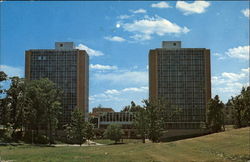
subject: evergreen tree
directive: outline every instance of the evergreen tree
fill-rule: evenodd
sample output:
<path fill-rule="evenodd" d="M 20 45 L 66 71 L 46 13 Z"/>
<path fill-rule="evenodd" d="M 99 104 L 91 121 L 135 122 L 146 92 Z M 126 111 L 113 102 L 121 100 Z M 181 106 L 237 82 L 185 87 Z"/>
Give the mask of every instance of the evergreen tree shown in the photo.
<path fill-rule="evenodd" d="M 88 141 L 88 145 L 89 144 L 89 140 L 91 140 L 94 136 L 94 128 L 93 124 L 92 124 L 89 122 L 85 122 L 85 137 Z"/>
<path fill-rule="evenodd" d="M 70 125 L 72 130 L 73 136 L 73 140 L 77 142 L 76 143 L 80 145 L 81 146 L 84 141 L 84 132 L 85 134 L 84 129 L 85 131 L 84 122 L 84 116 L 82 112 L 82 111 L 77 108 L 76 107 L 72 113 L 71 120 L 71 125 Z"/>
<path fill-rule="evenodd" d="M 220 100 L 218 95 L 217 95 L 213 98 L 215 99 L 210 99 L 209 103 L 208 103 L 207 120 L 207 127 L 213 132 L 217 132 L 222 131 L 223 128 L 224 130 L 224 116 L 223 112 L 224 104 Z"/>

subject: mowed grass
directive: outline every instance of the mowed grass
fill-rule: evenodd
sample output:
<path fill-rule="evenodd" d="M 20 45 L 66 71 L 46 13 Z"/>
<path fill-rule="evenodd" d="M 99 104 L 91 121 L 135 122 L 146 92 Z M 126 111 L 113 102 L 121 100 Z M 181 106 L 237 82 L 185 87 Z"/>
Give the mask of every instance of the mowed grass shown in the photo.
<path fill-rule="evenodd" d="M 114 161 L 165 161 L 219 161 L 217 162 L 226 161 L 246 161 L 250 160 L 250 147 L 249 143 L 250 137 L 250 127 L 246 128 L 236 129 L 220 133 L 217 133 L 200 137 L 172 142 L 160 143 L 148 143 L 144 144 L 140 143 L 132 143 L 117 145 L 94 146 L 84 147 L 64 146 L 66 147 L 42 147 L 26 145 L 20 146 L 0 146 L 0 160 L 9 160 L 30 162 L 48 161 L 57 162 L 68 161 L 72 162 L 81 161 L 105 161 L 109 162 Z"/>

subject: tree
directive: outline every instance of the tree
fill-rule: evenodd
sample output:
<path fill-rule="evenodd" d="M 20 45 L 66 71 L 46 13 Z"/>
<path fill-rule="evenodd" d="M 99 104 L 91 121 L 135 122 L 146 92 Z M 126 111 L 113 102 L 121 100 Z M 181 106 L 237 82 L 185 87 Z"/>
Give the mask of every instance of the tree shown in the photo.
<path fill-rule="evenodd" d="M 228 100 L 228 101 L 224 106 L 223 112 L 224 114 L 224 124 L 227 125 L 233 125 L 234 124 L 233 117 L 233 110 L 232 106 L 230 102 L 230 100 Z"/>
<path fill-rule="evenodd" d="M 170 104 L 166 99 L 160 98 L 161 99 L 156 98 L 152 98 L 149 100 L 143 100 L 142 102 L 144 103 L 143 107 L 137 105 L 133 102 L 131 102 L 131 104 L 130 108 L 134 107 L 134 113 L 135 115 L 134 124 L 136 128 L 137 132 L 141 137 L 142 138 L 142 142 L 145 143 L 146 136 L 147 137 L 153 142 L 159 142 L 163 132 L 166 130 L 166 124 L 169 120 L 180 112 L 180 109 Z"/>
<path fill-rule="evenodd" d="M 42 78 L 42 79 L 30 81 L 27 85 L 25 97 L 28 103 L 25 110 L 26 121 L 25 119 L 27 129 L 37 129 L 36 133 L 37 137 L 39 134 L 39 130 L 42 128 L 47 130 L 50 144 L 54 143 L 53 142 L 53 137 L 52 135 L 55 130 L 57 126 L 58 121 L 58 117 L 60 113 L 61 109 L 60 110 L 61 106 L 60 97 L 62 93 L 56 86 L 53 82 L 46 78 Z"/>
<path fill-rule="evenodd" d="M 250 117 L 250 86 L 246 87 L 248 88 L 243 87 L 241 92 L 242 93 L 238 95 L 234 97 L 233 97 L 229 100 L 227 104 L 231 106 L 232 108 L 232 114 L 235 127 L 238 128 L 244 127 L 249 125 Z"/>
<path fill-rule="evenodd" d="M 5 95 L 6 91 L 6 89 L 1 89 L 3 88 L 2 83 L 3 82 L 7 80 L 8 78 L 6 74 L 2 71 L 0 71 L 0 83 L 1 81 L 0 88 L 0 124 L 1 124 L 5 126 L 7 125 L 10 119 L 10 112 L 9 107 L 7 101 L 7 99 Z"/>
<path fill-rule="evenodd" d="M 72 113 L 71 121 L 70 125 L 72 130 L 73 136 L 73 140 L 77 142 L 76 143 L 80 145 L 81 146 L 84 141 L 84 128 L 85 130 L 84 123 L 84 116 L 82 112 L 82 111 L 79 110 L 79 108 L 75 108 L 73 112 Z"/>
<path fill-rule="evenodd" d="M 62 127 L 64 127 L 64 131 L 66 135 L 66 143 L 72 143 L 73 139 L 73 133 L 72 128 L 70 124 L 67 124 Z"/>
<path fill-rule="evenodd" d="M 136 105 L 134 101 L 131 101 L 131 105 L 125 106 L 121 112 L 135 112 L 139 111 L 141 107 L 139 106 L 141 105 Z"/>
<path fill-rule="evenodd" d="M 223 128 L 224 130 L 224 116 L 223 112 L 224 104 L 220 100 L 218 95 L 217 95 L 213 98 L 215 99 L 210 99 L 210 101 L 208 103 L 207 119 L 207 123 L 206 123 L 208 128 L 212 130 L 212 132 L 217 132 L 222 131 Z"/>
<path fill-rule="evenodd" d="M 122 137 L 123 132 L 120 125 L 116 124 L 110 124 L 107 128 L 104 133 L 105 138 L 107 138 L 111 140 L 114 140 L 116 144 Z"/>
<path fill-rule="evenodd" d="M 141 107 L 135 114 L 134 122 L 133 122 L 139 135 L 140 135 L 143 143 L 145 143 L 145 141 L 148 129 L 148 115 L 146 109 Z"/>
<path fill-rule="evenodd" d="M 243 100 L 244 109 L 243 114 L 243 126 L 250 126 L 250 86 L 246 87 L 247 88 L 243 87 L 241 93 Z"/>
<path fill-rule="evenodd" d="M 5 81 L 8 79 L 7 74 L 6 74 L 2 71 L 0 71 L 0 82 Z M 0 94 L 4 93 L 5 91 L 5 89 L 2 89 L 2 85 L 0 85 L 1 90 L 0 88 Z"/>
<path fill-rule="evenodd" d="M 161 136 L 164 129 L 164 122 L 165 124 L 164 114 L 167 114 L 163 111 L 167 108 L 163 106 L 161 101 L 157 99 L 152 99 L 150 100 L 143 100 L 144 105 L 145 103 L 144 108 L 146 109 L 148 125 L 148 132 L 147 130 L 148 138 L 153 142 L 159 142 Z"/>
<path fill-rule="evenodd" d="M 13 126 L 13 129 L 16 130 L 17 128 L 21 128 L 22 131 L 23 123 L 24 114 L 23 110 L 24 94 L 25 85 L 24 80 L 24 79 L 17 77 L 11 77 L 11 83 L 10 87 L 7 91 L 7 95 L 6 97 L 7 101 L 10 111 L 10 122 Z"/>
<path fill-rule="evenodd" d="M 89 140 L 91 140 L 94 136 L 94 128 L 93 124 L 92 124 L 89 122 L 85 122 L 85 137 L 88 141 L 88 145 L 89 144 Z"/>

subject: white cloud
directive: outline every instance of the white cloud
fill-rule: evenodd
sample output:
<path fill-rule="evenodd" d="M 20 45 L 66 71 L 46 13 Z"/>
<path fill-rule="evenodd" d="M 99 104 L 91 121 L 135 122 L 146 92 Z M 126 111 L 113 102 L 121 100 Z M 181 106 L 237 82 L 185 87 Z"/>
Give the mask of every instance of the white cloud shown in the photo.
<path fill-rule="evenodd" d="M 229 83 L 232 83 L 237 81 L 241 81 L 248 78 L 249 74 L 249 68 L 245 68 L 247 69 L 240 69 L 242 70 L 238 73 L 226 72 L 221 73 L 221 75 L 217 76 L 212 76 L 212 84 L 217 85 L 221 85 Z"/>
<path fill-rule="evenodd" d="M 120 92 L 119 91 L 115 89 L 110 89 L 112 90 L 107 90 L 103 93 L 110 94 L 119 94 Z"/>
<path fill-rule="evenodd" d="M 170 8 L 171 6 L 166 2 L 162 1 L 162 2 L 152 4 L 151 7 L 156 8 Z"/>
<path fill-rule="evenodd" d="M 79 44 L 76 48 L 76 49 L 85 50 L 91 58 L 91 56 L 100 56 L 104 55 L 101 51 L 95 50 L 90 48 L 83 44 Z"/>
<path fill-rule="evenodd" d="M 101 102 L 106 102 L 113 101 L 111 102 L 118 101 L 122 101 L 123 99 L 119 97 L 112 95 L 114 94 L 101 93 L 99 94 L 93 95 L 88 98 L 91 98 L 90 102 L 92 103 Z"/>
<path fill-rule="evenodd" d="M 241 10 L 242 14 L 246 17 L 250 18 L 250 9 L 245 9 Z"/>
<path fill-rule="evenodd" d="M 223 72 L 221 76 L 227 79 L 229 79 L 229 81 L 237 81 L 245 77 L 246 75 L 243 73 L 233 73 Z"/>
<path fill-rule="evenodd" d="M 108 94 L 119 94 L 125 92 L 147 92 L 148 91 L 148 87 L 147 86 L 143 86 L 141 87 L 130 87 L 119 90 L 113 89 L 107 90 L 103 93 Z"/>
<path fill-rule="evenodd" d="M 129 11 L 136 14 L 139 13 L 144 13 L 148 12 L 144 9 L 140 9 L 136 10 L 131 10 Z"/>
<path fill-rule="evenodd" d="M 150 35 L 144 34 L 136 34 L 132 36 L 129 37 L 135 40 L 140 41 L 150 40 L 152 37 Z"/>
<path fill-rule="evenodd" d="M 127 41 L 123 38 L 118 36 L 114 36 L 112 37 L 104 37 L 104 39 L 111 41 L 118 42 L 122 42 Z"/>
<path fill-rule="evenodd" d="M 112 89 L 106 90 L 102 93 L 98 93 L 100 94 L 93 95 L 89 97 L 91 102 L 101 102 L 110 101 L 114 102 L 119 101 L 123 101 L 129 99 L 130 101 L 133 100 L 133 95 L 146 95 L 144 94 L 148 92 L 148 87 L 144 86 L 140 87 L 130 87 L 119 90 L 115 89 Z"/>
<path fill-rule="evenodd" d="M 166 34 L 179 34 L 186 33 L 190 31 L 187 27 L 181 27 L 174 23 L 173 23 L 166 19 L 162 18 L 158 16 L 156 16 L 151 18 L 149 17 L 145 17 L 145 18 L 140 20 L 136 20 L 132 23 L 126 23 L 122 25 L 125 31 L 134 32 L 135 34 L 135 35 L 131 37 L 134 38 L 136 40 L 147 40 L 151 39 L 151 35 L 154 34 L 161 36 L 165 35 Z"/>
<path fill-rule="evenodd" d="M 227 97 L 233 96 L 237 94 L 241 91 L 242 87 L 245 86 L 244 84 L 236 82 L 232 83 L 227 83 L 226 86 L 222 87 L 218 87 L 216 90 L 216 91 L 226 93 L 228 93 L 227 95 L 229 96 Z"/>
<path fill-rule="evenodd" d="M 245 69 L 241 69 L 242 72 L 249 74 L 250 72 L 250 68 L 249 67 Z"/>
<path fill-rule="evenodd" d="M 121 91 L 126 92 L 147 92 L 148 91 L 148 87 L 144 86 L 143 87 L 135 88 L 137 87 L 125 88 Z"/>
<path fill-rule="evenodd" d="M 90 67 L 89 65 L 90 69 L 99 70 L 117 70 L 118 69 L 117 66 L 103 65 L 97 64 L 93 65 L 95 64 L 90 64 Z"/>
<path fill-rule="evenodd" d="M 229 58 L 235 58 L 244 60 L 248 60 L 249 58 L 249 52 L 250 46 L 240 46 L 233 48 L 229 48 L 227 51 L 222 54 L 223 53 L 213 53 L 212 55 L 216 57 L 220 60 L 223 60 Z"/>
<path fill-rule="evenodd" d="M 9 77 L 17 76 L 20 77 L 24 77 L 24 69 L 20 67 L 14 67 L 6 65 L 0 65 L 0 71 L 4 71 L 7 75 Z"/>
<path fill-rule="evenodd" d="M 226 57 L 220 53 L 213 53 L 214 56 L 218 58 L 218 60 L 222 60 L 226 59 Z"/>
<path fill-rule="evenodd" d="M 232 48 L 228 49 L 228 51 L 226 53 L 227 56 L 234 58 L 243 59 L 247 59 L 245 60 L 249 59 L 249 50 L 250 46 L 239 46 L 235 48 Z"/>
<path fill-rule="evenodd" d="M 213 95 L 218 94 L 218 95 L 223 97 L 224 101 L 227 101 L 230 97 L 239 94 L 243 86 L 245 86 L 249 85 L 249 70 L 250 68 L 245 68 L 247 69 L 241 69 L 239 73 L 225 72 L 224 72 L 217 76 L 214 76 L 212 77 Z"/>
<path fill-rule="evenodd" d="M 121 15 L 116 18 L 120 19 L 128 19 L 134 16 L 135 15 Z"/>
<path fill-rule="evenodd" d="M 212 76 L 211 81 L 213 86 L 214 85 L 218 85 L 222 84 L 226 82 L 225 79 L 220 76 Z"/>
<path fill-rule="evenodd" d="M 205 1 L 198 1 L 198 0 L 191 3 L 188 3 L 184 1 L 177 1 L 176 6 L 176 8 L 182 11 L 183 13 L 184 11 L 184 15 L 196 14 L 200 14 L 205 12 L 207 7 L 211 6 L 210 5 L 210 3 Z"/>
<path fill-rule="evenodd" d="M 122 72 L 118 72 L 102 73 L 98 73 L 94 74 L 94 78 L 95 80 L 108 81 L 114 84 L 127 84 L 131 85 L 132 84 L 143 85 L 147 85 L 148 83 L 148 72 L 146 71 L 124 71 Z"/>

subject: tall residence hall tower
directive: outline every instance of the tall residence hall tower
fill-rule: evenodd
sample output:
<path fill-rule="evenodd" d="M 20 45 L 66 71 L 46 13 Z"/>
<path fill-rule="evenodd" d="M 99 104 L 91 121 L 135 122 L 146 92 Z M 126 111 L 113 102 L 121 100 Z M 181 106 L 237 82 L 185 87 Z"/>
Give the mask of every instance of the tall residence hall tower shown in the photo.
<path fill-rule="evenodd" d="M 59 88 L 63 90 L 62 103 L 62 118 L 59 119 L 60 124 L 64 124 L 68 123 L 71 119 L 71 113 L 76 107 L 80 109 L 84 114 L 86 119 L 88 111 L 89 79 L 89 58 L 87 53 L 83 50 L 75 49 L 73 42 L 55 42 L 55 49 L 33 49 L 25 51 L 25 78 L 28 80 L 34 80 L 42 78 L 47 78 L 54 82 Z"/>
<path fill-rule="evenodd" d="M 165 99 L 173 105 L 181 109 L 179 113 L 168 120 L 167 125 L 167 129 L 196 129 L 200 127 L 206 120 L 206 106 L 208 102 L 211 97 L 211 83 L 210 60 L 210 50 L 203 48 L 181 48 L 181 41 L 162 41 L 162 48 L 158 48 L 150 50 L 149 55 L 149 98 L 158 98 Z"/>

